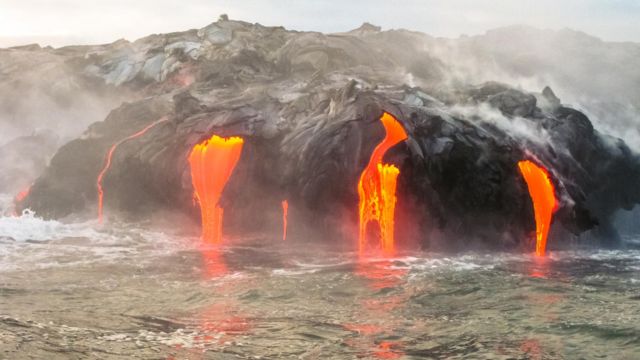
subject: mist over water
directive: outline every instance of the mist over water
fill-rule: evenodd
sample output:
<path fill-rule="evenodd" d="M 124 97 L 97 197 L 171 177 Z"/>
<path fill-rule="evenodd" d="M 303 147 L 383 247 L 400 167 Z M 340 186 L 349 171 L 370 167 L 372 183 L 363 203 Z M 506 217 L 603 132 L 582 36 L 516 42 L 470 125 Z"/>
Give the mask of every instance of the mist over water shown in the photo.
<path fill-rule="evenodd" d="M 614 348 L 624 359 L 640 356 L 640 314 L 636 309 L 640 296 L 640 251 L 583 250 L 552 252 L 545 258 L 514 252 L 494 253 L 470 252 L 458 254 L 432 253 L 419 251 L 401 252 L 396 258 L 359 258 L 356 251 L 289 238 L 285 242 L 277 235 L 225 239 L 226 246 L 202 246 L 198 237 L 180 230 L 162 231 L 143 230 L 144 225 L 112 223 L 100 227 L 95 221 L 68 224 L 42 220 L 27 212 L 19 217 L 0 217 L 0 270 L 2 277 L 0 296 L 0 352 L 14 359 L 19 354 L 50 358 L 89 357 L 116 359 L 132 356 L 162 358 L 279 358 L 358 357 L 376 359 L 428 357 L 441 358 L 552 358 L 605 356 Z"/>
<path fill-rule="evenodd" d="M 79 64 L 69 60 L 66 52 L 56 52 L 51 49 L 42 49 L 36 45 L 9 49 L 0 49 L 0 168 L 3 172 L 0 176 L 0 192 L 16 193 L 24 189 L 40 176 L 59 147 L 82 135 L 90 124 L 104 120 L 111 110 L 117 107 L 125 100 L 135 99 L 127 89 L 116 89 L 98 81 L 88 78 Z"/>

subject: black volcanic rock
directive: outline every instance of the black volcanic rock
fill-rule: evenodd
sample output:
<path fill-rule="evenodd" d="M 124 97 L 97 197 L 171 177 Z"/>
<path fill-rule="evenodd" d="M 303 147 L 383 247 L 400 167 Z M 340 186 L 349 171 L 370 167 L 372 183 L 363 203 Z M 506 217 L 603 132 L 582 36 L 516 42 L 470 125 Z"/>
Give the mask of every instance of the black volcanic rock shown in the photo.
<path fill-rule="evenodd" d="M 600 134 L 584 114 L 563 105 L 548 87 L 539 95 L 499 82 L 446 86 L 436 82 L 446 71 L 444 64 L 415 49 L 425 36 L 408 32 L 381 32 L 368 26 L 351 33 L 337 34 L 303 33 L 224 19 L 198 31 L 160 35 L 98 49 L 87 71 L 110 82 L 126 84 L 148 96 L 114 109 L 104 122 L 92 124 L 82 137 L 61 147 L 22 205 L 46 217 L 63 217 L 78 211 L 95 211 L 96 179 L 108 147 L 163 117 L 167 118 L 143 135 L 117 147 L 104 182 L 107 211 L 149 216 L 161 208 L 196 214 L 187 157 L 192 147 L 213 134 L 244 137 L 245 144 L 239 163 L 226 188 L 221 201 L 225 209 L 225 224 L 233 232 L 269 229 L 271 214 L 278 212 L 280 201 L 288 199 L 294 218 L 292 232 L 310 232 L 324 238 L 340 238 L 357 222 L 357 181 L 372 151 L 385 134 L 378 118 L 387 110 L 399 119 L 410 138 L 389 151 L 384 161 L 398 165 L 401 171 L 398 188 L 398 228 L 404 238 L 416 238 L 425 245 L 457 247 L 479 242 L 492 247 L 515 247 L 534 230 L 533 212 L 527 189 L 516 163 L 527 158 L 545 165 L 551 173 L 560 203 L 555 223 L 567 232 L 578 234 L 596 227 L 607 244 L 618 241 L 609 226 L 613 212 L 639 204 L 640 163 L 637 156 L 623 142 Z"/>

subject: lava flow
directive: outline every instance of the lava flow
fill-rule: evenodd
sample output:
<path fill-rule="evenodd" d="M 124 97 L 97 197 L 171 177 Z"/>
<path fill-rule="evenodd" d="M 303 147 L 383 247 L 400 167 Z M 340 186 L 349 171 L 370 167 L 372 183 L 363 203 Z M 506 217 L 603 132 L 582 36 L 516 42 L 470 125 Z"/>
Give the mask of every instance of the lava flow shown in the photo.
<path fill-rule="evenodd" d="M 283 216 L 283 241 L 286 240 L 287 232 L 287 226 L 288 206 L 288 202 L 287 200 L 283 200 L 282 202 Z"/>
<path fill-rule="evenodd" d="M 104 198 L 103 179 L 107 172 L 110 167 L 113 155 L 115 151 L 119 145 L 132 139 L 137 138 L 143 135 L 150 129 L 162 122 L 167 121 L 167 118 L 161 118 L 161 119 L 148 125 L 141 130 L 123 139 L 112 145 L 106 155 L 103 167 L 98 175 L 96 183 L 97 187 L 98 201 L 98 220 L 101 224 L 103 220 L 103 202 Z"/>
<path fill-rule="evenodd" d="M 547 170 L 531 161 L 527 160 L 518 162 L 519 169 L 527 184 L 530 196 L 533 202 L 536 225 L 536 255 L 541 256 L 545 254 L 546 245 L 553 214 L 557 208 L 557 201 L 554 187 L 551 181 Z"/>
<path fill-rule="evenodd" d="M 15 203 L 19 203 L 23 201 L 29 194 L 31 189 L 31 186 L 28 186 L 22 190 L 15 196 L 14 201 Z"/>
<path fill-rule="evenodd" d="M 13 216 L 18 216 L 18 212 L 17 212 L 20 207 L 21 204 L 26 198 L 30 193 L 32 184 L 31 186 L 30 184 L 29 186 L 20 191 L 14 198 L 13 207 Z"/>
<path fill-rule="evenodd" d="M 194 188 L 194 197 L 198 202 L 201 210 L 202 228 L 202 238 L 204 242 L 213 243 L 221 243 L 222 233 L 223 208 L 218 205 L 223 190 L 233 171 L 240 157 L 244 140 L 239 137 L 224 138 L 214 135 L 210 139 L 194 146 L 189 156 L 189 162 L 191 170 L 192 183 Z"/>
<path fill-rule="evenodd" d="M 396 166 L 382 163 L 385 153 L 392 147 L 407 138 L 407 134 L 397 119 L 390 114 L 385 112 L 380 119 L 386 132 L 385 138 L 376 147 L 371 155 L 369 163 L 362 173 L 358 184 L 359 204 L 359 247 L 361 254 L 367 244 L 366 233 L 368 222 L 377 221 L 380 232 L 380 242 L 383 253 L 389 255 L 395 253 L 394 232 L 394 219 L 396 200 L 396 181 L 400 171 Z"/>

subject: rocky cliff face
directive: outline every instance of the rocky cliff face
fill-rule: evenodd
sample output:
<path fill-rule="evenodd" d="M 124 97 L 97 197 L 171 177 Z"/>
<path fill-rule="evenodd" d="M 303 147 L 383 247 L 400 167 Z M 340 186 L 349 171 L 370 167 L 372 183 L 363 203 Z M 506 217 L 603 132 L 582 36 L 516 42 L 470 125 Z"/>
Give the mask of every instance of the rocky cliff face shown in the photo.
<path fill-rule="evenodd" d="M 398 232 L 427 244 L 465 245 L 472 242 L 498 246 L 514 246 L 534 229 L 532 208 L 525 184 L 517 169 L 518 160 L 533 159 L 549 168 L 561 204 L 556 219 L 558 238 L 596 228 L 603 243 L 616 244 L 619 238 L 610 225 L 611 217 L 618 209 L 629 209 L 640 202 L 640 158 L 621 141 L 599 133 L 584 114 L 562 103 L 549 87 L 537 94 L 493 81 L 474 86 L 450 80 L 448 64 L 430 53 L 426 35 L 404 31 L 382 32 L 370 24 L 344 34 L 305 33 L 223 19 L 202 29 L 147 37 L 132 43 L 120 42 L 104 46 L 67 49 L 78 64 L 75 71 L 110 86 L 137 94 L 137 99 L 112 110 L 104 121 L 92 124 L 83 135 L 61 147 L 19 207 L 32 209 L 42 216 L 60 218 L 73 213 L 96 210 L 96 180 L 110 146 L 162 118 L 166 119 L 116 149 L 104 181 L 106 208 L 112 212 L 126 212 L 143 218 L 162 208 L 195 213 L 187 157 L 192 147 L 213 134 L 244 137 L 245 150 L 222 198 L 232 231 L 260 230 L 270 225 L 270 214 L 278 211 L 281 199 L 289 199 L 293 226 L 300 230 L 334 237 L 357 221 L 357 181 L 372 151 L 384 134 L 379 118 L 384 110 L 393 114 L 404 126 L 410 139 L 392 149 L 385 160 L 400 167 L 398 191 Z"/>

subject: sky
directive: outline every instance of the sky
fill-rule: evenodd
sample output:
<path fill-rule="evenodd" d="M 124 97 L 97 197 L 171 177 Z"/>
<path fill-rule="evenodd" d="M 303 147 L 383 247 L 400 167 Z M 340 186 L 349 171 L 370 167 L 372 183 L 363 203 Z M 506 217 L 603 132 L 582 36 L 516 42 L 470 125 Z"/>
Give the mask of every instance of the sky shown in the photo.
<path fill-rule="evenodd" d="M 546 29 L 569 28 L 582 31 L 608 41 L 640 41 L 640 0 L 403 0 L 205 0 L 0 0 L 0 48 L 36 42 L 57 47 L 72 44 L 108 43 L 121 38 L 132 40 L 154 33 L 163 33 L 203 27 L 217 19 L 220 14 L 228 14 L 230 18 L 297 30 L 329 32 L 348 31 L 368 21 L 385 29 L 402 28 L 424 32 L 435 36 L 450 37 L 481 34 L 496 27 L 520 24 Z"/>

